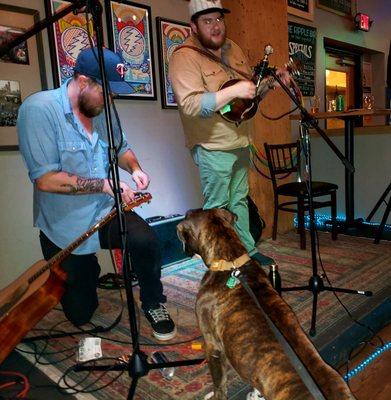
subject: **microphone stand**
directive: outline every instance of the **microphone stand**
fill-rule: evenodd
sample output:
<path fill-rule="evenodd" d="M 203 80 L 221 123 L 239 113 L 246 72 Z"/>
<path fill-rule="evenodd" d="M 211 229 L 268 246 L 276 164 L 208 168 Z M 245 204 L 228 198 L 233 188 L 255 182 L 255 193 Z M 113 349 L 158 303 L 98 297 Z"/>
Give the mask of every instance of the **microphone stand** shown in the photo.
<path fill-rule="evenodd" d="M 391 183 L 390 183 L 381 196 L 372 210 L 368 216 L 365 221 L 370 222 L 372 218 L 379 208 L 383 202 L 386 204 L 386 208 L 382 217 L 381 222 L 376 231 L 375 235 L 374 244 L 379 244 L 383 233 L 384 229 L 386 223 L 391 210 L 391 194 L 390 196 L 388 200 L 389 201 L 386 201 L 386 197 L 391 191 Z"/>
<path fill-rule="evenodd" d="M 109 160 L 112 177 L 114 198 L 121 238 L 122 250 L 124 255 L 123 266 L 124 280 L 133 350 L 127 362 L 122 361 L 114 365 L 99 365 L 87 366 L 83 364 L 77 364 L 71 369 L 76 372 L 83 371 L 127 371 L 132 380 L 127 399 L 133 399 L 136 389 L 138 379 L 148 374 L 149 370 L 200 364 L 204 359 L 181 360 L 169 362 L 149 363 L 146 354 L 140 350 L 139 336 L 136 315 L 135 304 L 132 287 L 132 277 L 134 273 L 131 265 L 129 249 L 127 248 L 126 237 L 127 233 L 125 215 L 122 205 L 117 153 L 115 148 L 115 144 L 110 110 L 109 91 L 106 73 L 104 66 L 102 17 L 103 9 L 99 0 L 72 0 L 72 4 L 49 18 L 39 22 L 24 34 L 5 44 L 0 50 L 0 56 L 4 54 L 17 45 L 37 33 L 62 17 L 84 7 L 93 17 L 93 23 L 97 41 L 98 58 L 102 80 L 102 86 L 104 102 L 104 109 L 108 133 L 109 149 Z"/>
<path fill-rule="evenodd" d="M 104 98 L 104 105 L 106 121 L 108 130 L 109 148 L 109 160 L 112 172 L 113 190 L 122 244 L 122 249 L 124 256 L 123 270 L 124 280 L 133 350 L 128 362 L 122 361 L 115 365 L 98 365 L 89 366 L 77 364 L 73 369 L 75 372 L 84 371 L 127 371 L 132 380 L 127 399 L 133 399 L 138 381 L 138 379 L 148 374 L 150 370 L 171 367 L 200 364 L 204 359 L 183 360 L 170 362 L 148 363 L 147 356 L 140 348 L 138 327 L 137 325 L 135 304 L 131 282 L 134 275 L 130 259 L 130 253 L 127 245 L 126 234 L 127 236 L 125 214 L 122 207 L 117 153 L 115 149 L 113 132 L 110 109 L 109 94 L 106 72 L 104 66 L 102 15 L 103 9 L 99 1 L 95 0 L 87 0 L 87 10 L 93 15 L 93 23 L 96 34 L 99 64 L 102 78 L 102 86 Z"/>
<path fill-rule="evenodd" d="M 354 168 L 346 158 L 342 154 L 321 128 L 319 128 L 317 119 L 306 110 L 301 103 L 291 92 L 289 88 L 285 85 L 277 74 L 274 68 L 269 68 L 268 72 L 279 84 L 291 99 L 301 112 L 300 138 L 305 155 L 306 165 L 306 172 L 305 177 L 308 194 L 308 203 L 310 222 L 311 256 L 312 262 L 312 275 L 309 280 L 308 285 L 302 286 L 282 288 L 281 291 L 296 291 L 307 290 L 311 291 L 313 296 L 311 324 L 309 333 L 312 337 L 316 335 L 317 301 L 319 292 L 326 291 L 356 294 L 367 296 L 373 296 L 371 291 L 354 290 L 343 288 L 338 288 L 324 285 L 322 277 L 318 273 L 317 256 L 316 252 L 317 244 L 314 209 L 312 191 L 312 179 L 311 154 L 309 128 L 314 128 L 325 141 L 338 157 L 349 171 L 353 172 Z"/>

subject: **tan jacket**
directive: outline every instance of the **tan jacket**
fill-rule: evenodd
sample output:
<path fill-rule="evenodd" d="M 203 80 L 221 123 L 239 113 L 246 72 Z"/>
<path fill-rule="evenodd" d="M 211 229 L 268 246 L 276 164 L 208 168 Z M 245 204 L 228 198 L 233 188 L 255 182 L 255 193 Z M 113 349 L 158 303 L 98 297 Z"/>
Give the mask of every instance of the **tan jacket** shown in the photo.
<path fill-rule="evenodd" d="M 223 83 L 234 78 L 244 79 L 239 74 L 210 59 L 196 51 L 188 48 L 180 48 L 170 56 L 169 73 L 183 126 L 186 139 L 186 146 L 190 148 L 198 144 L 209 150 L 230 150 L 248 146 L 253 124 L 251 120 L 244 122 L 238 127 L 233 123 L 227 122 L 217 112 L 207 116 L 202 114 L 202 105 L 203 97 L 206 93 L 218 91 Z M 228 38 L 223 50 L 223 58 L 230 66 L 251 75 L 251 70 L 241 49 Z M 205 50 L 193 34 L 185 41 L 184 45 L 196 46 Z"/>

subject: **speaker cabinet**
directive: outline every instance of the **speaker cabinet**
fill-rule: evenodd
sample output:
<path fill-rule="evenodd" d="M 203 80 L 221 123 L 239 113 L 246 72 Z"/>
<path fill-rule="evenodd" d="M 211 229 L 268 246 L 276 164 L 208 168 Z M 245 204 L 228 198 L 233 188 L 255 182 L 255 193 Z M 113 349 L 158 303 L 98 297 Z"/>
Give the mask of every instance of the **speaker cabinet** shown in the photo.
<path fill-rule="evenodd" d="M 177 224 L 184 219 L 184 215 L 172 215 L 174 216 L 162 217 L 155 217 L 147 218 L 146 220 L 158 236 L 162 257 L 162 265 L 165 267 L 171 264 L 188 258 L 188 257 L 183 250 L 182 244 L 177 236 L 176 230 Z"/>

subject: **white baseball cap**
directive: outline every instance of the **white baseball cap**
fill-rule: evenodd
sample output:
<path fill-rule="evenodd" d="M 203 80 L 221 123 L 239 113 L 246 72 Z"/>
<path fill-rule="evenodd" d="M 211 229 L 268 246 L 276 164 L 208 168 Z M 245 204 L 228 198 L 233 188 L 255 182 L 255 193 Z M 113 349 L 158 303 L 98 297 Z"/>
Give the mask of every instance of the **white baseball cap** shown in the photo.
<path fill-rule="evenodd" d="M 227 9 L 222 7 L 222 4 L 220 0 L 190 0 L 189 7 L 189 11 L 191 19 L 192 21 L 200 15 L 217 11 L 219 11 L 222 13 L 230 13 L 230 10 Z"/>

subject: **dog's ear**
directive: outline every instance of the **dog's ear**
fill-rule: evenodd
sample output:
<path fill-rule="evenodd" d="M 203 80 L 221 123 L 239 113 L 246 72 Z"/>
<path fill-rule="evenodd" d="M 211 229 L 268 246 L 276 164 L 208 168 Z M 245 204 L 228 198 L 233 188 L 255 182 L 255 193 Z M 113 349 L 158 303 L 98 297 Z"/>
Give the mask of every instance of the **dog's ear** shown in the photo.
<path fill-rule="evenodd" d="M 237 215 L 228 210 L 224 208 L 218 208 L 220 209 L 216 209 L 217 215 L 228 222 L 232 225 L 236 222 L 238 218 Z"/>
<path fill-rule="evenodd" d="M 189 218 L 193 214 L 196 212 L 198 212 L 202 210 L 203 209 L 199 208 L 197 209 L 190 209 L 186 212 L 185 216 L 185 220 Z"/>
<path fill-rule="evenodd" d="M 185 220 L 181 221 L 177 226 L 177 235 L 183 246 L 183 248 L 184 252 L 190 256 L 194 255 L 195 251 L 191 248 L 191 244 L 194 240 L 195 236 L 193 230 L 193 224 L 185 219 Z"/>
<path fill-rule="evenodd" d="M 185 241 L 184 232 L 186 232 L 187 226 L 188 225 L 186 220 L 184 220 L 179 223 L 178 224 L 176 229 L 177 231 L 177 235 L 180 241 L 183 242 Z M 187 214 L 186 215 L 187 217 Z"/>

